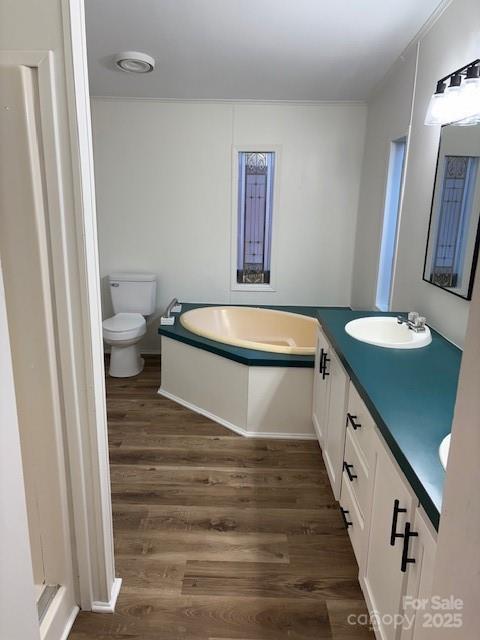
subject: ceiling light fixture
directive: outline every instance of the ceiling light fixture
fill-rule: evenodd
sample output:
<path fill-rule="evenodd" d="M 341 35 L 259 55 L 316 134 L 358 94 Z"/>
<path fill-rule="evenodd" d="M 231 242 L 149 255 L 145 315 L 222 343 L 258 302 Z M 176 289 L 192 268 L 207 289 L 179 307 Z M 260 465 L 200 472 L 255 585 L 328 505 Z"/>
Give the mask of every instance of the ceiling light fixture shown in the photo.
<path fill-rule="evenodd" d="M 134 51 L 125 51 L 127 52 L 122 52 L 114 56 L 114 63 L 119 70 L 130 73 L 148 73 L 154 70 L 155 64 L 155 59 L 146 53 Z"/>
<path fill-rule="evenodd" d="M 472 124 L 480 120 L 480 58 L 438 80 L 435 93 L 431 97 L 425 120 L 425 125 L 441 125 L 449 123 L 464 125 Z"/>

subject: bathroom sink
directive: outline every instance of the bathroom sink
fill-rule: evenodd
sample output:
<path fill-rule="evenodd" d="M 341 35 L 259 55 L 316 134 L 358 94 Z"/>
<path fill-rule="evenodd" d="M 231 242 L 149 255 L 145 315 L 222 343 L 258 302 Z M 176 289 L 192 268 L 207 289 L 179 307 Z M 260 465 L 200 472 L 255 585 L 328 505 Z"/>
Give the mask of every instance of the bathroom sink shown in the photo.
<path fill-rule="evenodd" d="M 442 441 L 439 448 L 439 455 L 441 463 L 444 469 L 446 469 L 448 459 L 449 451 L 450 446 L 451 434 L 448 434 Z"/>
<path fill-rule="evenodd" d="M 429 345 L 432 339 L 429 328 L 425 326 L 425 331 L 416 332 L 411 329 L 405 324 L 398 324 L 396 317 L 378 316 L 360 318 L 352 321 L 345 325 L 345 330 L 349 335 L 358 340 L 373 345 L 387 348 L 404 349 L 411 349 L 420 348 Z"/>

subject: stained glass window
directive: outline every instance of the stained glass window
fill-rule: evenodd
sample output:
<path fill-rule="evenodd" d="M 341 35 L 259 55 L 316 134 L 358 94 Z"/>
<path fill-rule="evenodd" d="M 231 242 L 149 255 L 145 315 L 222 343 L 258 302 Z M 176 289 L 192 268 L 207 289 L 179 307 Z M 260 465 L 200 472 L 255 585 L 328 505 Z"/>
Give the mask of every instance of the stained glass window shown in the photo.
<path fill-rule="evenodd" d="M 272 227 L 273 193 L 275 158 L 275 152 L 257 152 L 241 151 L 239 155 L 238 200 L 238 211 L 237 284 L 270 284 L 270 274 Z"/>

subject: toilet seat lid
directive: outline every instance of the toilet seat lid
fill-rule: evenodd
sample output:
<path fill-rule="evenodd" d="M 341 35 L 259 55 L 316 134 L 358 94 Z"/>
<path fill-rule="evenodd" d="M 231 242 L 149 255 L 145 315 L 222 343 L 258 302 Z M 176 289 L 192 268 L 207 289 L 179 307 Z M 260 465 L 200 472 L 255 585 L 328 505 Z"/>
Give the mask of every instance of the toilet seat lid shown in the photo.
<path fill-rule="evenodd" d="M 111 332 L 123 332 L 142 328 L 146 323 L 145 319 L 140 313 L 119 313 L 103 321 L 103 328 Z"/>

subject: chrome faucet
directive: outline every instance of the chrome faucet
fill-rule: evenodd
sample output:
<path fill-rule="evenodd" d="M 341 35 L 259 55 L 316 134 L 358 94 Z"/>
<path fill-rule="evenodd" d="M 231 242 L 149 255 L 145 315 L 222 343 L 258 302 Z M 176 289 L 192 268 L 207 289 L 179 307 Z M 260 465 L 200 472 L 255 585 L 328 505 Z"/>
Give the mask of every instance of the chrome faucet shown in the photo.
<path fill-rule="evenodd" d="M 425 331 L 426 317 L 420 316 L 418 312 L 413 311 L 408 313 L 408 317 L 397 316 L 397 324 L 404 324 L 411 330 L 417 333 Z"/>
<path fill-rule="evenodd" d="M 173 308 L 178 304 L 178 301 L 175 297 L 169 304 L 167 307 L 163 317 L 169 318 L 171 316 Z"/>

